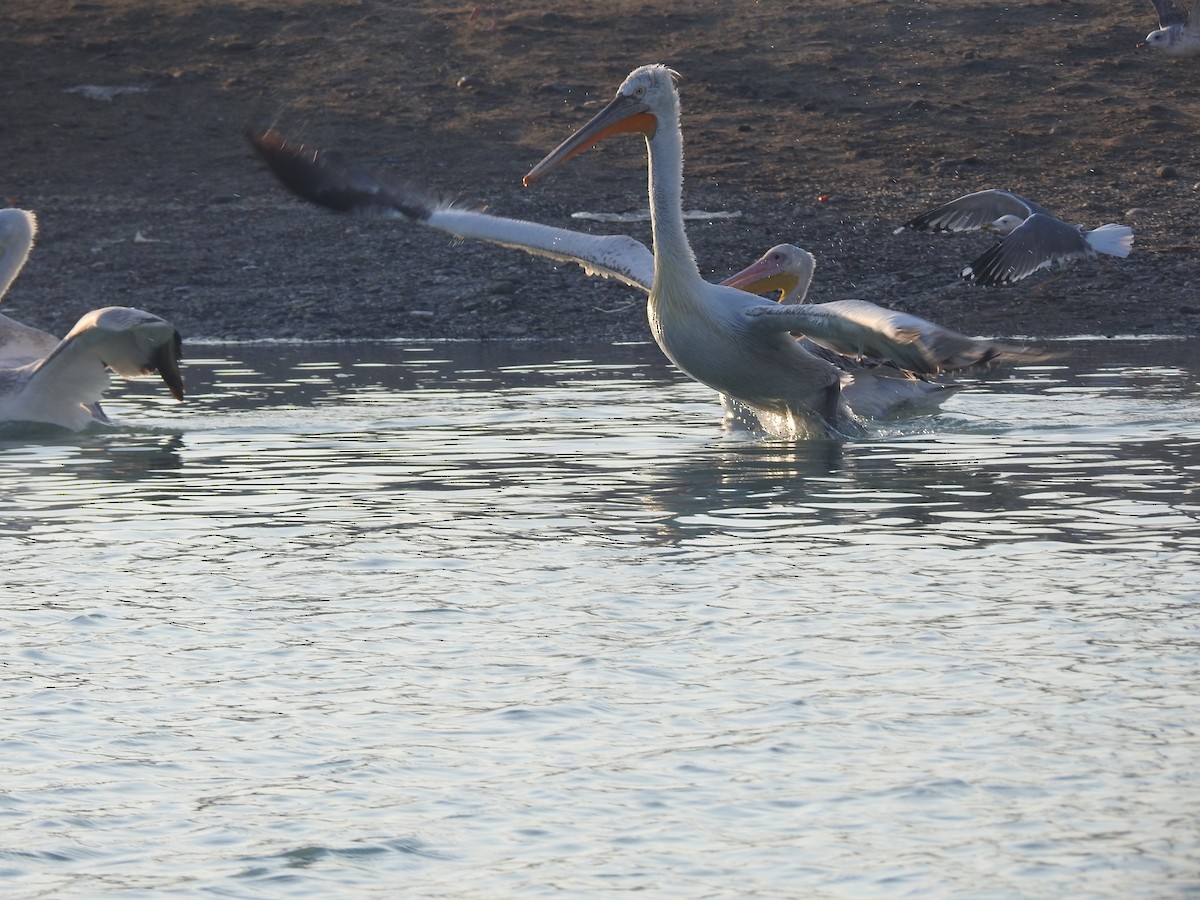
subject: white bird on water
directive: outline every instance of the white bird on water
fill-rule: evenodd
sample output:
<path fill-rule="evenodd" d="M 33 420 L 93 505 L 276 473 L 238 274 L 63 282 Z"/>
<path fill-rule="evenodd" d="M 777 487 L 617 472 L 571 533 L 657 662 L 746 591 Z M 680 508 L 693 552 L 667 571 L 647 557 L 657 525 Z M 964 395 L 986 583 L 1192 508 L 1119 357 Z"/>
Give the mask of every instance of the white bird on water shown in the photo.
<path fill-rule="evenodd" d="M 179 370 L 180 336 L 167 321 L 144 311 L 125 307 L 108 307 L 87 312 L 62 340 L 0 314 L 0 422 L 45 422 L 78 431 L 93 422 L 110 422 L 99 403 L 112 371 L 127 379 L 158 372 L 176 400 L 183 400 L 184 388 Z M 3 208 L 0 212 L 0 299 L 5 295 L 27 261 L 36 233 L 36 217 L 29 211 Z"/>
<path fill-rule="evenodd" d="M 1133 247 L 1133 231 L 1127 226 L 1109 223 L 1088 231 L 1059 219 L 1037 204 L 1009 191 L 992 189 L 965 195 L 913 218 L 896 228 L 894 234 L 906 230 L 954 232 L 989 229 L 999 232 L 1005 237 L 962 270 L 961 277 L 984 285 L 1002 285 L 1016 282 L 1041 269 L 1076 258 L 1094 258 L 1098 253 L 1127 258 Z"/>
<path fill-rule="evenodd" d="M 1138 47 L 1149 47 L 1170 56 L 1191 56 L 1200 54 L 1200 0 L 1193 0 L 1190 10 L 1179 0 L 1151 0 L 1158 16 L 1159 28 L 1149 33 L 1143 42 L 1138 43 Z"/>
<path fill-rule="evenodd" d="M 246 133 L 256 151 L 285 186 L 308 201 L 339 211 L 402 217 L 462 238 L 481 240 L 582 266 L 588 273 L 618 279 L 649 294 L 654 284 L 655 255 L 639 241 L 625 235 L 594 235 L 485 213 L 477 209 L 436 200 L 409 182 L 367 170 L 332 152 L 316 150 L 283 139 L 276 131 Z M 801 331 L 824 346 L 806 343 L 804 349 L 837 368 L 845 377 L 848 398 L 859 416 L 874 417 L 891 414 L 906 406 L 929 407 L 933 395 L 939 403 L 949 392 L 948 386 L 924 382 L 894 368 L 863 364 L 858 359 L 887 360 L 923 376 L 998 361 L 1045 359 L 1041 352 L 967 338 L 927 321 L 888 310 L 865 301 L 838 301 L 808 306 L 795 312 L 805 326 Z M 811 254 L 790 245 L 779 245 L 736 276 L 739 289 L 753 293 L 782 290 L 790 304 L 804 300 L 816 264 Z M 732 292 L 732 297 L 753 301 L 742 293 Z M 752 417 L 740 410 L 739 418 L 748 422 Z"/>

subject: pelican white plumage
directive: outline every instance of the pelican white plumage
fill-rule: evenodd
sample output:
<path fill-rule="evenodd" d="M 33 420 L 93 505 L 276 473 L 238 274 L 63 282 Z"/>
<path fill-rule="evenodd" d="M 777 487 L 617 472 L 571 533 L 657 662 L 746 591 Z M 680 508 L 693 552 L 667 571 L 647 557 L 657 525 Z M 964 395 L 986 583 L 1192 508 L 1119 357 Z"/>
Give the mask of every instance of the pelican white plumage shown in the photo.
<path fill-rule="evenodd" d="M 180 336 L 170 324 L 156 315 L 128 307 L 107 307 L 86 313 L 62 340 L 0 314 L 0 422 L 40 422 L 78 430 L 93 422 L 110 422 L 99 403 L 112 372 L 129 379 L 158 372 L 177 401 L 183 399 L 184 387 L 179 370 Z M 7 291 L 27 261 L 37 230 L 36 217 L 26 210 L 0 209 L 0 299 Z"/>
<path fill-rule="evenodd" d="M 1149 33 L 1143 42 L 1139 42 L 1138 47 L 1149 47 L 1170 56 L 1190 56 L 1200 54 L 1200 0 L 1194 0 L 1190 9 L 1180 0 L 1151 0 L 1159 20 L 1159 28 Z"/>
<path fill-rule="evenodd" d="M 184 389 L 177 362 L 180 354 L 180 336 L 168 322 L 142 310 L 124 307 L 107 307 L 86 313 L 48 356 L 21 365 L 8 360 L 0 361 L 0 421 L 42 422 L 78 431 L 93 422 L 110 422 L 98 403 L 110 380 L 110 372 L 129 379 L 158 372 L 176 400 L 183 400 Z"/>
<path fill-rule="evenodd" d="M 647 292 L 654 272 L 653 254 L 639 241 L 625 235 L 596 235 L 488 214 L 477 207 L 437 200 L 410 182 L 368 170 L 333 152 L 314 149 L 285 139 L 273 129 L 261 133 L 246 131 L 253 148 L 285 187 L 306 200 L 335 211 L 401 217 L 447 233 L 458 238 L 480 240 L 583 267 L 587 274 L 616 279 Z"/>
<path fill-rule="evenodd" d="M 37 230 L 37 220 L 32 212 L 13 208 L 0 209 L 0 300 L 4 297 L 26 263 L 33 245 Z M 23 324 L 0 313 L 0 360 L 27 361 L 47 356 L 58 345 L 58 339 L 51 334 Z"/>
<path fill-rule="evenodd" d="M 1003 239 L 963 269 L 961 275 L 965 279 L 988 285 L 1010 284 L 1054 263 L 1063 263 L 1074 258 L 1094 258 L 1098 253 L 1127 258 L 1133 247 L 1133 231 L 1127 226 L 1110 223 L 1088 231 L 1059 219 L 1037 204 L 1009 191 L 992 189 L 968 194 L 912 218 L 895 229 L 895 234 L 905 230 L 957 232 L 990 228 L 1004 235 Z"/>
<path fill-rule="evenodd" d="M 647 306 L 651 330 L 661 349 L 683 372 L 752 410 L 770 431 L 788 436 L 843 435 L 860 432 L 862 412 L 848 403 L 856 376 L 814 353 L 792 337 L 792 332 L 814 335 L 814 320 L 843 322 L 845 317 L 819 306 L 773 303 L 702 279 L 687 237 L 682 217 L 683 159 L 679 101 L 674 72 L 661 64 L 638 67 L 624 81 L 609 104 L 533 168 L 524 180 L 528 184 L 612 134 L 641 133 L 647 142 L 655 270 Z"/>
<path fill-rule="evenodd" d="M 495 215 L 434 199 L 408 181 L 368 170 L 333 152 L 313 149 L 284 139 L 277 131 L 246 132 L 255 150 L 285 187 L 313 203 L 338 211 L 402 217 L 465 239 L 477 239 L 582 266 L 590 274 L 612 277 L 649 294 L 654 280 L 654 255 L 640 242 L 626 235 L 594 235 Z M 855 408 L 867 416 L 888 414 L 916 399 L 927 407 L 929 395 L 945 393 L 946 387 L 907 379 L 905 385 L 888 384 L 871 391 L 869 385 L 883 375 L 856 361 L 863 356 L 896 362 L 904 358 L 915 363 L 912 370 L 924 375 L 971 366 L 993 359 L 1031 359 L 1036 352 L 965 338 L 934 324 L 883 309 L 865 301 L 839 301 L 805 307 L 806 334 L 828 347 L 847 347 L 856 359 L 844 358 L 809 343 L 804 347 L 845 372 L 858 372 L 861 376 L 850 392 L 859 398 Z M 803 301 L 816 263 L 812 255 L 791 245 L 779 245 L 737 276 L 739 289 L 753 293 L 782 289 L 790 302 Z M 950 334 L 960 339 L 949 355 L 938 357 L 939 347 L 951 349 Z M 893 369 L 888 377 L 905 378 Z"/>

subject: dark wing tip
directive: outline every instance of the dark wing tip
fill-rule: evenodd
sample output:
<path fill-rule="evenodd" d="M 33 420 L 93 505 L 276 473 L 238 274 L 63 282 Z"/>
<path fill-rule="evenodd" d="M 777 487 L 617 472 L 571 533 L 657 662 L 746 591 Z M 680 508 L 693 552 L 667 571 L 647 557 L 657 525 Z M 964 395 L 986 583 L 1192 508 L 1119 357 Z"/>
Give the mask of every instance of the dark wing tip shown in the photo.
<path fill-rule="evenodd" d="M 260 132 L 248 126 L 244 132 L 255 151 L 282 184 L 299 197 L 320 206 L 339 212 L 371 214 L 400 214 L 409 219 L 425 221 L 439 206 L 481 210 L 483 206 L 454 199 L 437 199 L 407 180 L 370 171 L 346 159 L 336 152 L 313 149 L 297 142 L 287 141 L 275 128 Z"/>
<path fill-rule="evenodd" d="M 351 212 L 362 208 L 372 194 L 357 187 L 337 157 L 286 139 L 276 130 L 270 129 L 259 133 L 247 125 L 244 133 L 259 157 L 263 160 L 274 175 L 287 189 L 303 199 L 338 212 Z"/>
<path fill-rule="evenodd" d="M 372 176 L 353 167 L 335 153 L 311 148 L 300 143 L 287 140 L 273 128 L 257 135 L 247 128 L 247 136 L 256 152 L 280 182 L 289 190 L 304 200 L 337 212 L 378 212 L 388 206 L 381 201 L 379 185 Z"/>
<path fill-rule="evenodd" d="M 1004 245 L 1002 241 L 994 245 L 961 271 L 961 277 L 965 280 L 988 286 L 1000 286 L 1009 284 L 1025 276 L 1017 272 L 1016 267 L 1006 262 L 1004 256 Z"/>
<path fill-rule="evenodd" d="M 915 216 L 905 221 L 896 228 L 894 234 L 904 230 L 946 232 L 953 230 L 948 226 L 946 212 L 947 214 L 946 204 Z"/>

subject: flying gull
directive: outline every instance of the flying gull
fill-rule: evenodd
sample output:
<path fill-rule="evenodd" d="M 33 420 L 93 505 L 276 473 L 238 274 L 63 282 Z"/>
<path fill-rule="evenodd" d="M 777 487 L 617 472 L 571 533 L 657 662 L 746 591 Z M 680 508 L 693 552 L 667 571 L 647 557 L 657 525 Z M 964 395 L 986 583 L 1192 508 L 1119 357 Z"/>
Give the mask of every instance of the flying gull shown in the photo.
<path fill-rule="evenodd" d="M 1155 8 L 1159 22 L 1159 28 L 1149 33 L 1144 41 L 1139 43 L 1138 47 L 1149 47 L 1171 56 L 1190 56 L 1200 54 L 1200 0 L 1194 0 L 1190 12 L 1180 0 L 1151 0 Z"/>
<path fill-rule="evenodd" d="M 1090 231 L 1063 221 L 1039 205 L 1008 191 L 992 189 L 969 194 L 917 216 L 898 227 L 895 233 L 906 230 L 954 232 L 991 229 L 1004 235 L 1003 239 L 963 269 L 961 274 L 964 279 L 987 285 L 1006 285 L 1020 280 L 1041 269 L 1079 257 L 1092 258 L 1099 253 L 1121 257 L 1129 256 L 1133 243 L 1133 232 L 1129 227 L 1110 223 Z"/>

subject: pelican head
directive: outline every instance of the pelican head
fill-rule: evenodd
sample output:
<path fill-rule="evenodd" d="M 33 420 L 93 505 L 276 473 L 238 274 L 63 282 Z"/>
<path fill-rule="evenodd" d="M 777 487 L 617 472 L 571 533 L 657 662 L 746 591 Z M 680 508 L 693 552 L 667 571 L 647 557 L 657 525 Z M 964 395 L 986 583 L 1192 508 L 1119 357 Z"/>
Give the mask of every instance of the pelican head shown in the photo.
<path fill-rule="evenodd" d="M 179 367 L 182 350 L 181 336 L 170 323 L 157 316 L 139 309 L 123 307 L 105 307 L 85 314 L 66 337 L 64 343 L 85 334 L 106 368 L 127 379 L 158 373 L 176 400 L 183 401 L 185 390 Z"/>
<path fill-rule="evenodd" d="M 725 280 L 723 284 L 756 294 L 761 294 L 780 291 L 779 303 L 800 303 L 804 301 L 813 278 L 816 262 L 812 254 L 794 245 L 780 244 L 770 249 L 751 265 Z"/>
<path fill-rule="evenodd" d="M 614 99 L 588 122 L 551 152 L 524 177 L 523 183 L 527 186 L 560 164 L 590 148 L 611 135 L 623 133 L 641 133 L 648 139 L 653 138 L 657 130 L 660 117 L 671 115 L 678 116 L 678 96 L 673 86 L 678 74 L 664 65 L 656 64 L 640 67 L 632 72 L 620 86 Z"/>

